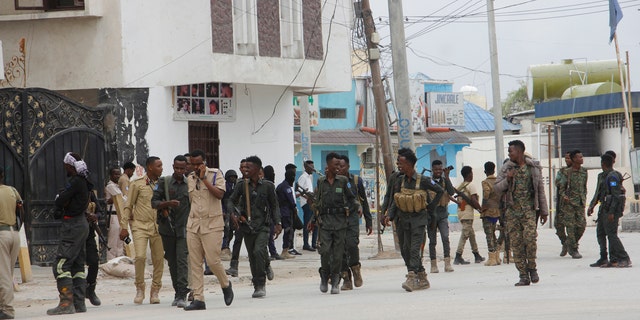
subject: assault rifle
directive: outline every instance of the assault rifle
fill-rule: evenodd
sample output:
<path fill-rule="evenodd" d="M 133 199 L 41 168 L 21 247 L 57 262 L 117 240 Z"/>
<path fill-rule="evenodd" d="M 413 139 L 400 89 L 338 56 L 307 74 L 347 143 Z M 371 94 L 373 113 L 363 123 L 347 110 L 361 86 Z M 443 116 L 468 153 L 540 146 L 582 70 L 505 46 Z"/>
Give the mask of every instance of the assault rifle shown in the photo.
<path fill-rule="evenodd" d="M 302 187 L 300 187 L 296 182 L 296 192 L 299 192 L 301 196 L 306 196 L 307 202 L 312 203 L 313 203 L 315 196 L 315 194 Z"/>

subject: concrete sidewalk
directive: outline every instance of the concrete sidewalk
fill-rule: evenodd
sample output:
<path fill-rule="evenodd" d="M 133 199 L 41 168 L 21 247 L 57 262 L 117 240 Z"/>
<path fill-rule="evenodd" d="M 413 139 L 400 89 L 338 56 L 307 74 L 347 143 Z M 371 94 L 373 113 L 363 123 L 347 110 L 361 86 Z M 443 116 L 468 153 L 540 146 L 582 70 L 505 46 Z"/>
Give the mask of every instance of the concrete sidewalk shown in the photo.
<path fill-rule="evenodd" d="M 253 300 L 247 259 L 240 261 L 240 278 L 233 278 L 235 299 L 230 307 L 224 307 L 221 291 L 213 276 L 206 276 L 205 295 L 208 310 L 189 312 L 170 306 L 173 296 L 167 269 L 164 278 L 160 305 L 148 305 L 148 291 L 145 304 L 138 306 L 132 303 L 135 292 L 132 279 L 99 278 L 97 291 L 103 303 L 101 307 L 93 307 L 87 301 L 88 313 L 60 317 L 66 319 L 114 319 L 118 318 L 139 319 L 169 319 L 186 316 L 190 319 L 210 319 L 214 317 L 229 319 L 287 319 L 294 318 L 317 319 L 426 319 L 640 319 L 640 305 L 637 300 L 640 293 L 640 266 L 623 269 L 592 268 L 588 265 L 598 259 L 599 251 L 595 237 L 595 227 L 588 227 L 582 240 L 580 250 L 584 258 L 559 257 L 560 245 L 554 231 L 545 226 L 539 228 L 538 249 L 538 263 L 541 282 L 527 287 L 514 287 L 518 274 L 513 264 L 487 267 L 480 263 L 454 267 L 456 272 L 444 273 L 441 261 L 439 274 L 429 274 L 431 289 L 409 293 L 400 288 L 406 272 L 401 259 L 367 259 L 377 253 L 377 236 L 361 236 L 361 247 L 364 287 L 334 295 L 320 293 L 317 270 L 320 264 L 318 254 L 306 251 L 295 259 L 272 262 L 277 279 L 267 283 L 267 298 Z M 17 319 L 51 319 L 45 312 L 57 304 L 57 294 L 50 268 L 34 267 L 34 282 L 21 285 L 21 291 L 16 293 L 15 303 Z M 632 259 L 640 254 L 640 233 L 621 233 L 620 237 Z M 476 232 L 481 254 L 486 257 L 486 242 L 483 233 Z M 382 234 L 386 251 L 393 249 L 391 233 Z M 454 249 L 460 236 L 460 232 L 454 232 L 449 236 Z M 468 244 L 464 254 L 466 260 L 473 258 Z M 437 248 L 441 255 L 441 244 Z"/>

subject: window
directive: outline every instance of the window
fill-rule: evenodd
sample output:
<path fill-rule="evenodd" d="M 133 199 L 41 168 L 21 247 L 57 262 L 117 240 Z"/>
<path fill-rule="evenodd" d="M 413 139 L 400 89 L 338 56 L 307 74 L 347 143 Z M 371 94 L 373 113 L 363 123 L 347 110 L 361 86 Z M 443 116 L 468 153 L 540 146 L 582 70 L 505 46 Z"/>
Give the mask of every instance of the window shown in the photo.
<path fill-rule="evenodd" d="M 85 0 L 14 0 L 16 10 L 43 10 L 47 11 L 62 10 L 83 10 L 85 6 Z"/>
<path fill-rule="evenodd" d="M 212 82 L 210 83 L 204 83 L 185 85 L 180 85 L 175 87 L 174 120 L 180 120 L 222 121 L 235 121 L 235 105 L 233 97 L 233 85 L 229 83 Z"/>
<path fill-rule="evenodd" d="M 257 13 L 256 0 L 235 0 L 233 3 L 234 31 L 234 35 L 236 46 L 235 53 L 241 55 L 257 55 L 257 36 L 258 32 L 257 27 Z"/>
<path fill-rule="evenodd" d="M 320 109 L 320 118 L 325 119 L 346 119 L 346 109 L 338 108 L 323 108 L 325 109 Z"/>
<path fill-rule="evenodd" d="M 291 58 L 302 58 L 303 49 L 302 34 L 302 0 L 280 0 L 281 28 L 282 57 Z"/>
<path fill-rule="evenodd" d="M 219 168 L 219 145 L 220 141 L 219 139 L 218 122 L 204 122 L 190 121 L 188 125 L 188 132 L 189 150 L 193 150 L 197 149 L 202 150 L 205 154 L 205 159 L 208 167 Z"/>

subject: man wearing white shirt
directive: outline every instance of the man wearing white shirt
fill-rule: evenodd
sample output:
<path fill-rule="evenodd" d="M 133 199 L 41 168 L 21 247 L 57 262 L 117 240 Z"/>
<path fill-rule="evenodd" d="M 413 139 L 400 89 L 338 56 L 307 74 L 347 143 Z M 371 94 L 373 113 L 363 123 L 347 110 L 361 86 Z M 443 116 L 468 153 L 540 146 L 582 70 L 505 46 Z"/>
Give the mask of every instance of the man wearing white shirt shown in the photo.
<path fill-rule="evenodd" d="M 311 208 L 311 202 L 314 196 L 307 196 L 307 194 L 300 194 L 300 204 L 302 208 L 304 216 L 303 216 L 305 228 L 303 228 L 303 239 L 304 241 L 303 250 L 312 251 L 316 251 L 318 229 L 316 226 L 312 233 L 311 245 L 308 244 L 309 232 L 306 227 L 313 217 L 313 212 Z M 304 171 L 297 181 L 298 187 L 310 193 L 314 192 L 313 183 L 313 173 L 315 172 L 314 163 L 311 159 L 304 162 L 305 173 Z"/>
<path fill-rule="evenodd" d="M 119 167 L 110 168 L 109 180 L 105 188 L 105 199 L 108 205 L 107 209 L 109 216 L 109 224 L 108 243 L 109 249 L 107 252 L 107 259 L 109 260 L 124 255 L 124 242 L 119 238 L 120 230 L 120 226 L 118 216 L 114 205 L 113 204 L 113 197 L 119 194 L 123 195 L 123 200 L 126 200 L 126 194 L 123 194 L 118 184 L 118 182 L 121 176 L 121 172 Z"/>

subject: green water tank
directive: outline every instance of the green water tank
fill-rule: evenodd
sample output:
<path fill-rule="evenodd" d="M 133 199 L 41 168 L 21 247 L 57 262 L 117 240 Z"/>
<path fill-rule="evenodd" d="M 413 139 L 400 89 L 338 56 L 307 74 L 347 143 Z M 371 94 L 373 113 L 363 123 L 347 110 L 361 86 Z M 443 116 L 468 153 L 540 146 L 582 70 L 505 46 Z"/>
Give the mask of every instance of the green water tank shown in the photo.
<path fill-rule="evenodd" d="M 619 93 L 623 90 L 619 84 L 607 81 L 607 82 L 596 83 L 584 85 L 573 86 L 565 90 L 560 99 L 567 99 L 598 95 L 604 94 L 615 93 Z"/>
<path fill-rule="evenodd" d="M 576 61 L 567 59 L 558 64 L 530 65 L 528 71 L 527 89 L 529 99 L 535 102 L 557 99 L 561 98 L 567 89 L 574 86 L 605 82 L 612 82 L 620 85 L 620 76 L 616 60 L 584 61 Z M 623 65 L 623 75 L 626 76 L 626 72 Z"/>

